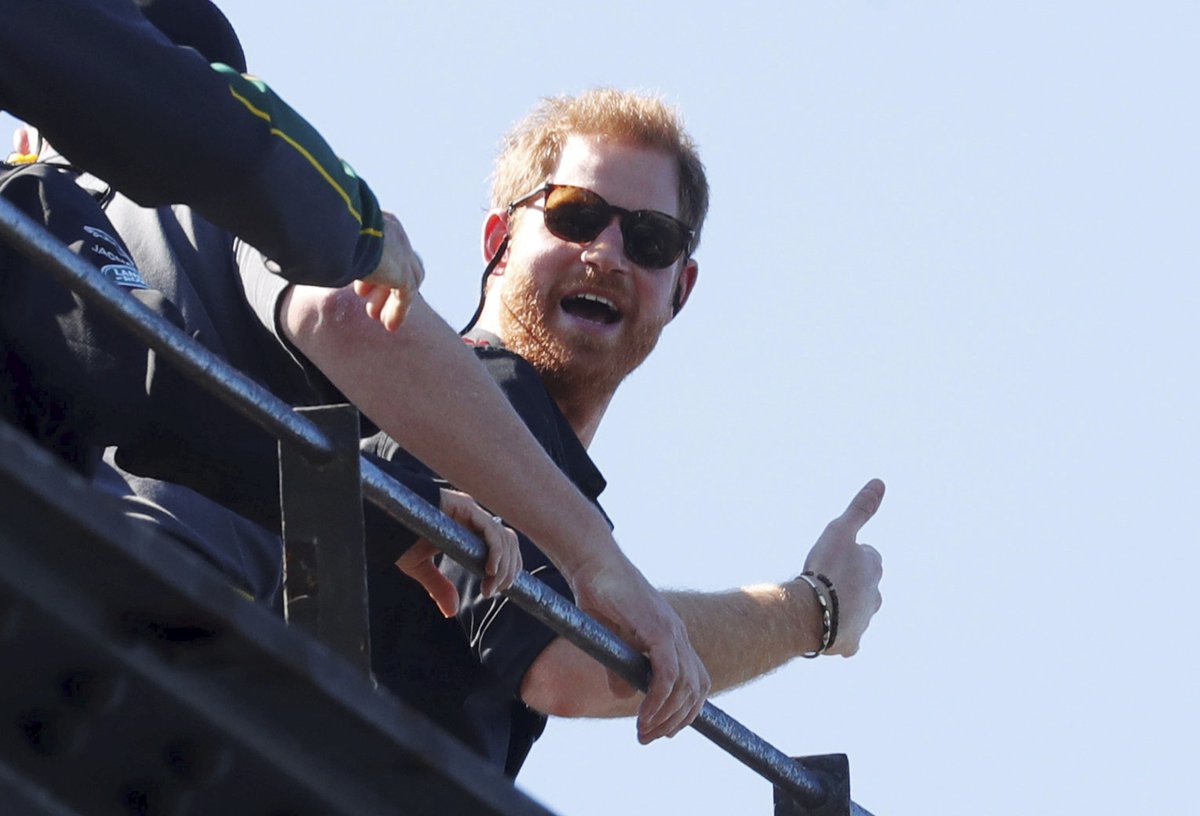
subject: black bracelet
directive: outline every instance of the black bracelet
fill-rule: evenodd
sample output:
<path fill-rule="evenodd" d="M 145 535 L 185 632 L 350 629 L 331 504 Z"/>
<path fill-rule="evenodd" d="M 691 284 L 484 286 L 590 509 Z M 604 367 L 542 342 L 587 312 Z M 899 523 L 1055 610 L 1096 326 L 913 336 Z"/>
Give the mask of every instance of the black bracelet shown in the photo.
<path fill-rule="evenodd" d="M 835 624 L 830 604 L 820 586 L 811 572 L 806 572 L 797 577 L 812 588 L 816 596 L 822 614 L 822 631 L 820 647 L 815 651 L 804 653 L 800 656 L 809 659 L 813 659 L 826 652 L 831 644 Z"/>
<path fill-rule="evenodd" d="M 822 651 L 827 651 L 834 646 L 838 634 L 839 612 L 840 613 L 838 595 L 831 580 L 823 574 L 807 571 L 802 575 L 813 577 L 826 586 L 830 596 L 830 617 L 831 617 L 829 638 Z"/>

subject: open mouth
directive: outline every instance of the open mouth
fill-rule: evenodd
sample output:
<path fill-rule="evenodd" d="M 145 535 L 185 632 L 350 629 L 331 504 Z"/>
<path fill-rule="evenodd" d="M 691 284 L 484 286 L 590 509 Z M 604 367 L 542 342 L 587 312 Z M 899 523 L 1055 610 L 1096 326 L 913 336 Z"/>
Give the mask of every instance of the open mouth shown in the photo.
<path fill-rule="evenodd" d="M 612 301 L 602 296 L 589 293 L 583 293 L 564 298 L 561 304 L 563 311 L 570 315 L 591 322 L 602 325 L 611 325 L 616 323 L 621 319 L 622 314 Z"/>

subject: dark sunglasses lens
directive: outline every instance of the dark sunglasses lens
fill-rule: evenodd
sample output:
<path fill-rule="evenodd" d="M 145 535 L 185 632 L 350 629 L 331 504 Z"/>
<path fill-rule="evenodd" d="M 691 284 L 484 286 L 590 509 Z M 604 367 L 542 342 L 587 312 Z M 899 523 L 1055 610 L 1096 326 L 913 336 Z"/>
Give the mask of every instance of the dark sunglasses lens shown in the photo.
<path fill-rule="evenodd" d="M 631 261 L 643 267 L 657 269 L 668 267 L 685 251 L 689 238 L 688 231 L 683 225 L 663 214 L 652 211 L 643 210 L 622 214 L 621 225 L 625 252 Z M 572 242 L 585 243 L 594 240 L 610 222 L 615 210 L 601 196 L 585 188 L 561 186 L 552 188 L 547 195 L 544 211 L 545 224 L 549 231 L 558 237 Z"/>
<path fill-rule="evenodd" d="M 684 251 L 688 237 L 681 225 L 657 213 L 640 211 L 626 215 L 622 224 L 626 255 L 637 264 L 649 268 L 664 268 L 673 264 Z"/>
<path fill-rule="evenodd" d="M 611 218 L 611 212 L 607 202 L 592 192 L 581 188 L 557 187 L 550 191 L 547 197 L 544 213 L 545 224 L 550 232 L 559 237 L 572 242 L 586 242 L 595 239 L 604 229 Z"/>

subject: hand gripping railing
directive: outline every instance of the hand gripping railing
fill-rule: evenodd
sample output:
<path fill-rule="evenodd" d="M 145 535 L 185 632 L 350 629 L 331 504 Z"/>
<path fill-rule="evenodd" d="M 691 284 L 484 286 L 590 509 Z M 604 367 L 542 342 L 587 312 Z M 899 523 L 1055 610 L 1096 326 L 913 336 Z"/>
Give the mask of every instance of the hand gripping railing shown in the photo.
<path fill-rule="evenodd" d="M 128 296 L 12 204 L 0 198 L 0 237 L 41 265 L 61 284 L 68 287 L 86 302 L 126 326 L 129 331 L 216 396 L 315 464 L 333 460 L 338 449 L 330 435 L 293 411 L 291 407 L 161 317 Z M 777 786 L 777 814 L 871 814 L 850 800 L 846 774 L 837 772 L 837 759 L 815 758 L 820 771 L 792 759 L 707 701 L 692 726 L 734 757 Z M 642 691 L 648 688 L 649 660 L 530 574 L 522 572 L 505 595 L 514 603 Z M 484 545 L 473 535 L 372 464 L 362 460 L 363 496 L 476 574 L 483 575 L 486 552 Z"/>
<path fill-rule="evenodd" d="M 523 571 L 505 594 L 508 599 L 642 691 L 647 689 L 650 667 L 647 658 L 532 575 Z M 825 813 L 831 779 L 824 774 L 804 767 L 708 701 L 691 726 L 754 771 L 792 795 L 810 813 Z M 477 575 L 483 575 L 487 550 L 477 538 L 371 463 L 364 461 L 362 467 L 365 497 Z M 849 802 L 849 813 L 871 815 L 855 803 Z M 846 813 L 844 802 L 840 813 Z"/>

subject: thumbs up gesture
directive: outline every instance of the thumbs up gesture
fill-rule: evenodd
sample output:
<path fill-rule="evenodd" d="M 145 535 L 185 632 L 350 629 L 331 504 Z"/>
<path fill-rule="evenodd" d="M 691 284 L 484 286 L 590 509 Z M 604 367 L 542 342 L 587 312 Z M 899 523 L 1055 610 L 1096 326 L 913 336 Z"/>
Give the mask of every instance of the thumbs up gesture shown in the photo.
<path fill-rule="evenodd" d="M 843 514 L 829 523 L 807 556 L 804 570 L 826 576 L 838 594 L 839 616 L 836 640 L 827 653 L 849 657 L 858 651 L 860 639 L 883 602 L 878 586 L 882 577 L 882 559 L 877 550 L 856 540 L 860 530 L 873 516 L 881 504 L 885 488 L 883 481 L 874 478 L 860 490 Z"/>

